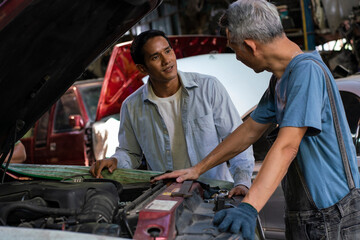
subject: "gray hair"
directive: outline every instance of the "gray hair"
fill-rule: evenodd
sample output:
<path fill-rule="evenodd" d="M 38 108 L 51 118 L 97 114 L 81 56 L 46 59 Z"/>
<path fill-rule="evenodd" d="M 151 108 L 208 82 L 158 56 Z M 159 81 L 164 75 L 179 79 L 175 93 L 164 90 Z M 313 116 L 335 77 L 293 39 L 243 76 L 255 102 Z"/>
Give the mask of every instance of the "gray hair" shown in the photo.
<path fill-rule="evenodd" d="M 239 0 L 231 4 L 219 21 L 220 26 L 228 29 L 231 34 L 231 41 L 234 42 L 241 43 L 248 38 L 256 40 L 262 43 L 270 43 L 274 38 L 282 36 L 284 32 L 276 6 L 264 0 Z"/>

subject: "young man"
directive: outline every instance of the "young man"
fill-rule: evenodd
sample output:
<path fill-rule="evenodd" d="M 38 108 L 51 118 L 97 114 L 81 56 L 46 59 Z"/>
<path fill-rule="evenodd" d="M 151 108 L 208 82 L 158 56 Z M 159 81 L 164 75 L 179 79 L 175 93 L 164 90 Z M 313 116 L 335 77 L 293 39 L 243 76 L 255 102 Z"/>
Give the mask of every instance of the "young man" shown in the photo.
<path fill-rule="evenodd" d="M 96 177 L 101 177 L 101 171 L 105 166 L 111 172 L 116 168 L 137 168 L 140 164 L 144 153 L 150 170 L 162 171 L 180 169 L 193 166 L 199 162 L 237 127 L 242 123 L 241 119 L 224 87 L 217 79 L 211 76 L 194 73 L 181 72 L 177 70 L 176 57 L 168 39 L 162 31 L 151 30 L 142 33 L 136 37 L 131 46 L 131 55 L 139 70 L 143 73 L 149 75 L 149 81 L 125 100 L 122 106 L 120 116 L 119 145 L 114 155 L 109 159 L 98 161 L 91 167 L 90 172 Z M 205 173 L 204 177 L 221 180 L 234 181 L 234 188 L 230 191 L 230 195 L 245 195 L 250 185 L 254 162 L 252 147 L 250 146 L 245 152 L 229 160 L 230 168 L 224 163 Z"/>
<path fill-rule="evenodd" d="M 250 118 L 241 125 L 217 147 L 200 163 L 188 169 L 181 170 L 156 178 L 158 180 L 169 177 L 176 177 L 179 182 L 189 179 L 195 179 L 201 174 L 241 152 L 256 141 L 273 122 L 279 124 L 279 133 L 267 155 L 258 174 L 246 196 L 238 207 L 218 212 L 214 218 L 214 223 L 219 225 L 221 231 L 242 232 L 244 239 L 253 239 L 257 215 L 284 177 L 283 186 L 286 203 L 286 214 L 285 218 L 287 239 L 349 239 L 359 238 L 360 228 L 360 211 L 359 176 L 355 151 L 340 96 L 333 77 L 317 52 L 303 53 L 297 45 L 288 39 L 284 33 L 276 7 L 264 0 L 238 0 L 230 5 L 220 22 L 226 30 L 229 46 L 235 51 L 237 59 L 245 64 L 256 72 L 268 71 L 274 73 L 269 86 Z M 330 85 L 334 98 L 348 160 L 342 160 L 326 85 L 326 77 L 330 78 Z"/>

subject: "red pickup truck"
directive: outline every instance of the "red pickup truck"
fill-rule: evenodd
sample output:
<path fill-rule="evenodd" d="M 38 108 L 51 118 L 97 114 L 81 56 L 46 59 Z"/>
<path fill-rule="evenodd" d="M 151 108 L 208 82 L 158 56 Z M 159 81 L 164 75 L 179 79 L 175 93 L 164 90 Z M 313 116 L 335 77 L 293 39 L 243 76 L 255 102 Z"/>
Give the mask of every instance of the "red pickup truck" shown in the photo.
<path fill-rule="evenodd" d="M 89 166 L 93 160 L 91 146 L 91 139 L 90 128 L 91 122 L 95 122 L 96 111 L 102 85 L 104 79 L 93 79 L 95 80 L 79 81 L 72 85 L 60 99 L 39 119 L 31 130 L 21 140 L 25 147 L 27 155 L 26 163 L 49 164 L 84 165 Z"/>

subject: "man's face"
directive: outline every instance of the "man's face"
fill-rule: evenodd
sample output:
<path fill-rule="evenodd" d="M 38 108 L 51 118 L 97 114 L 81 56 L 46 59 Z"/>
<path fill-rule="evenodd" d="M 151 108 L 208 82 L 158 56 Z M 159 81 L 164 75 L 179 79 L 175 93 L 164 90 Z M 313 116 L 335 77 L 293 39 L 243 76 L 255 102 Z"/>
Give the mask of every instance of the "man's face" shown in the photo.
<path fill-rule="evenodd" d="M 168 82 L 174 79 L 177 79 L 177 67 L 176 56 L 173 50 L 169 45 L 166 39 L 160 36 L 156 36 L 148 40 L 143 47 L 145 66 L 143 66 L 143 71 L 148 74 L 152 81 L 164 82 Z"/>

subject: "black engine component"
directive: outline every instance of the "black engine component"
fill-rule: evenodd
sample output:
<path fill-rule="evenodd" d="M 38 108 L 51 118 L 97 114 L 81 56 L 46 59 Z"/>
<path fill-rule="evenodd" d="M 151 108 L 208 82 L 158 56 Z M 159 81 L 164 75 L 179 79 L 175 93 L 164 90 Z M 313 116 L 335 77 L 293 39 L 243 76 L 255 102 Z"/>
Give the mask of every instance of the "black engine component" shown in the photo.
<path fill-rule="evenodd" d="M 72 226 L 70 226 L 67 230 L 75 232 L 88 233 L 100 235 L 103 235 L 117 237 L 121 234 L 121 230 L 120 226 L 116 224 L 102 223 L 86 223 L 84 224 L 79 224 Z"/>
<path fill-rule="evenodd" d="M 36 181 L 32 182 L 11 183 L 0 185 L 0 225 L 27 227 L 36 228 L 59 229 L 80 232 L 99 234 L 111 236 L 119 236 L 120 232 L 120 226 L 112 223 L 119 203 L 119 193 L 122 189 L 121 184 L 117 183 L 116 185 L 112 182 L 103 182 L 99 181 L 91 182 L 74 183 L 66 182 L 47 182 Z"/>

